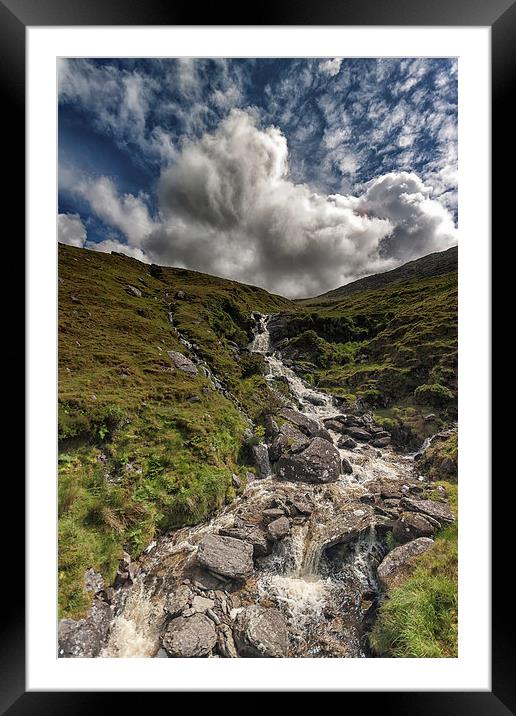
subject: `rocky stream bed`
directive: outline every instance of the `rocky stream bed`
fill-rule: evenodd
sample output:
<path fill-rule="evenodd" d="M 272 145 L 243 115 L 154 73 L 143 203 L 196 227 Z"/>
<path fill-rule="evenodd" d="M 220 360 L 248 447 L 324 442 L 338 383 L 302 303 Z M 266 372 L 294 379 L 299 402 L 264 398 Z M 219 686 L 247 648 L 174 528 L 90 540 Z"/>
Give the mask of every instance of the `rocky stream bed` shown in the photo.
<path fill-rule="evenodd" d="M 313 389 L 282 362 L 281 354 L 271 343 L 267 316 L 256 316 L 255 338 L 249 349 L 264 354 L 271 384 L 280 379 L 288 384 L 291 399 L 277 415 L 268 419 L 263 442 L 249 435 L 249 446 L 256 464 L 256 475 L 250 475 L 244 492 L 209 522 L 169 532 L 150 545 L 136 562 L 124 555 L 115 584 L 108 588 L 93 570 L 86 574 L 87 586 L 96 595 L 89 616 L 78 621 L 63 619 L 59 626 L 59 657 L 368 657 L 366 635 L 382 597 L 403 577 L 415 557 L 432 547 L 435 530 L 454 520 L 452 510 L 443 502 L 421 499 L 425 484 L 412 454 L 400 454 L 390 446 L 390 437 L 367 413 L 343 412 L 331 397 Z M 389 550 L 391 532 L 399 546 Z"/>

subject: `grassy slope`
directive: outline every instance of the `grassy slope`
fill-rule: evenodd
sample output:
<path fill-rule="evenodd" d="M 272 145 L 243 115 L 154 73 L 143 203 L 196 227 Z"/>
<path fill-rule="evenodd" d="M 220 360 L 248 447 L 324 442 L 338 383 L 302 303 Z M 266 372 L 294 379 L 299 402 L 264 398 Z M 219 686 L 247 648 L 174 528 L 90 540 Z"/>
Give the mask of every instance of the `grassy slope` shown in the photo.
<path fill-rule="evenodd" d="M 292 308 L 291 302 L 259 289 L 176 268 L 150 272 L 150 267 L 123 256 L 102 254 L 59 245 L 59 605 L 61 615 L 78 616 L 88 608 L 89 600 L 81 580 L 85 569 L 93 566 L 111 581 L 124 546 L 135 554 L 150 541 L 156 530 L 197 522 L 235 495 L 231 483 L 231 472 L 244 472 L 241 435 L 247 424 L 232 401 L 211 389 L 208 379 L 171 370 L 167 350 L 186 352 L 168 322 L 168 311 L 171 304 L 175 324 L 197 347 L 216 375 L 224 376 L 227 386 L 254 420 L 272 403 L 265 380 L 244 360 L 238 362 L 228 340 L 244 346 L 249 342 L 250 311 L 278 311 Z M 142 298 L 127 293 L 128 284 L 141 289 Z M 174 297 L 179 289 L 187 295 L 182 301 Z"/>

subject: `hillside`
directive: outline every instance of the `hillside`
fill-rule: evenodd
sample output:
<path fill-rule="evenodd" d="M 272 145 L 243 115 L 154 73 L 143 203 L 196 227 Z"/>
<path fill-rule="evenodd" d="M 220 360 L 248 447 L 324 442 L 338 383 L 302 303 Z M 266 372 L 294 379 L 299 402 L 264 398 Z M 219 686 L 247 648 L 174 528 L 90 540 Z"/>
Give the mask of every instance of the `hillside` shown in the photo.
<path fill-rule="evenodd" d="M 59 244 L 59 597 L 61 615 L 80 615 L 92 599 L 83 589 L 83 571 L 92 566 L 111 581 L 124 548 L 135 555 L 147 544 L 158 530 L 200 521 L 235 495 L 233 473 L 243 476 L 249 467 L 242 451 L 242 435 L 248 424 L 238 406 L 254 421 L 274 402 L 262 374 L 260 358 L 244 351 L 251 338 L 251 311 L 272 312 L 293 309 L 292 302 L 257 288 L 190 271 L 149 266 L 122 255 L 107 255 Z M 174 367 L 168 352 L 176 351 L 199 359 L 196 375 Z M 187 350 L 179 336 L 193 345 Z"/>
<path fill-rule="evenodd" d="M 376 274 L 359 279 L 336 289 L 332 290 L 313 299 L 306 299 L 301 302 L 305 305 L 309 305 L 313 302 L 319 302 L 323 300 L 336 300 L 354 294 L 381 288 L 393 283 L 417 279 L 426 279 L 456 271 L 458 267 L 458 247 L 453 247 L 445 251 L 433 253 L 402 265 L 393 270 Z"/>

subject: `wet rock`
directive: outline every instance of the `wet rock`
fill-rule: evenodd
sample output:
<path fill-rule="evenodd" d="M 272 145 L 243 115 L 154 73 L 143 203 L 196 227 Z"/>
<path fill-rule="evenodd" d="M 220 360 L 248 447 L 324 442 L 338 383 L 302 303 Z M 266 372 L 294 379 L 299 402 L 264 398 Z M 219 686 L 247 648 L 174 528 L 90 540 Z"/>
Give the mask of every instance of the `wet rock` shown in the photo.
<path fill-rule="evenodd" d="M 162 648 L 161 647 L 155 655 L 154 658 L 169 658 L 167 652 Z"/>
<path fill-rule="evenodd" d="M 326 404 L 326 402 L 323 398 L 313 394 L 305 394 L 304 396 L 304 400 L 309 403 L 313 405 L 320 406 L 322 406 Z"/>
<path fill-rule="evenodd" d="M 420 537 L 431 537 L 435 532 L 435 528 L 423 515 L 412 512 L 402 512 L 393 529 L 393 535 L 398 542 L 405 543 Z"/>
<path fill-rule="evenodd" d="M 338 448 L 345 449 L 352 449 L 356 448 L 357 444 L 357 442 L 352 438 L 348 436 L 344 436 L 339 439 L 337 444 Z"/>
<path fill-rule="evenodd" d="M 162 639 L 162 645 L 169 656 L 175 658 L 188 658 L 205 656 L 211 652 L 218 640 L 214 623 L 204 614 L 195 614 L 188 618 L 180 617 L 173 619 L 168 625 Z"/>
<path fill-rule="evenodd" d="M 382 437 L 380 438 L 375 438 L 371 443 L 373 447 L 379 448 L 386 447 L 390 444 L 392 438 L 388 437 Z"/>
<path fill-rule="evenodd" d="M 348 427 L 347 430 L 347 434 L 355 440 L 362 442 L 367 442 L 371 440 L 372 436 L 370 432 L 362 428 L 358 427 Z"/>
<path fill-rule="evenodd" d="M 66 619 L 60 620 L 58 632 L 58 655 L 62 658 L 96 658 L 107 641 L 112 619 L 112 610 L 107 603 L 99 599 L 95 599 L 87 617 L 79 620 Z"/>
<path fill-rule="evenodd" d="M 330 418 L 323 421 L 326 428 L 335 432 L 343 433 L 347 429 L 344 423 L 334 418 Z"/>
<path fill-rule="evenodd" d="M 267 526 L 271 522 L 280 518 L 285 515 L 284 509 L 278 507 L 266 509 L 262 511 L 262 520 Z"/>
<path fill-rule="evenodd" d="M 236 618 L 233 633 L 239 656 L 255 658 L 259 657 L 266 658 L 279 658 L 286 657 L 288 653 L 288 636 L 286 623 L 282 614 L 276 609 L 269 609 L 257 605 L 253 605 L 240 612 Z"/>
<path fill-rule="evenodd" d="M 142 294 L 141 290 L 140 290 L 134 286 L 130 285 L 129 284 L 126 288 L 127 293 L 136 297 L 140 297 L 143 295 Z"/>
<path fill-rule="evenodd" d="M 238 654 L 231 627 L 229 625 L 222 623 L 219 627 L 217 633 L 217 644 L 218 650 L 223 657 L 228 658 L 238 658 Z"/>
<path fill-rule="evenodd" d="M 264 444 L 257 445 L 253 445 L 251 449 L 256 466 L 261 477 L 267 477 L 271 475 L 272 471 L 269 458 L 269 454 L 267 446 Z"/>
<path fill-rule="evenodd" d="M 345 474 L 352 474 L 353 470 L 352 466 L 350 462 L 346 457 L 342 457 L 341 460 L 342 468 L 342 472 Z"/>
<path fill-rule="evenodd" d="M 268 525 L 268 532 L 270 536 L 273 540 L 278 541 L 282 539 L 290 533 L 290 524 L 288 519 L 284 516 L 275 520 Z"/>
<path fill-rule="evenodd" d="M 436 520 L 441 524 L 450 524 L 454 522 L 455 518 L 452 510 L 448 505 L 432 500 L 421 500 L 404 497 L 401 501 L 401 505 L 406 510 L 421 513 L 430 517 Z"/>
<path fill-rule="evenodd" d="M 340 456 L 336 448 L 330 441 L 317 437 L 312 440 L 308 446 L 300 452 L 292 454 L 283 454 L 278 461 L 276 469 L 278 475 L 286 480 L 303 481 L 313 483 L 325 483 L 337 480 L 340 474 Z"/>
<path fill-rule="evenodd" d="M 101 592 L 104 588 L 104 581 L 102 575 L 96 572 L 93 568 L 90 568 L 85 571 L 84 576 L 84 584 L 85 590 L 91 592 L 96 593 Z"/>
<path fill-rule="evenodd" d="M 412 570 L 417 557 L 430 549 L 434 543 L 432 539 L 425 537 L 421 537 L 395 548 L 384 559 L 379 566 L 377 572 L 380 583 L 384 589 L 391 589 L 398 585 L 408 577 Z"/>
<path fill-rule="evenodd" d="M 173 593 L 169 594 L 165 602 L 164 610 L 172 617 L 178 616 L 188 605 L 192 597 L 192 593 L 188 585 L 180 585 Z"/>
<path fill-rule="evenodd" d="M 209 534 L 204 536 L 199 545 L 197 555 L 197 560 L 199 564 L 212 572 L 233 579 L 244 579 L 253 573 L 253 546 L 247 542 L 230 537 Z"/>
<path fill-rule="evenodd" d="M 294 424 L 306 435 L 312 438 L 316 437 L 320 437 L 331 441 L 331 437 L 328 431 L 319 425 L 316 421 L 293 409 L 285 408 L 280 412 L 280 416 Z"/>
<path fill-rule="evenodd" d="M 313 510 L 311 505 L 307 499 L 302 495 L 295 495 L 289 498 L 289 503 L 299 514 L 307 516 L 311 514 Z"/>
<path fill-rule="evenodd" d="M 192 375 L 197 375 L 198 370 L 194 363 L 188 358 L 182 354 L 178 352 L 174 351 L 168 351 L 168 355 L 172 363 L 173 367 L 186 373 Z"/>
<path fill-rule="evenodd" d="M 277 423 L 275 419 L 271 415 L 267 415 L 264 420 L 265 434 L 267 438 L 272 439 L 279 433 L 279 428 Z"/>
<path fill-rule="evenodd" d="M 263 530 L 258 527 L 241 526 L 243 527 L 224 528 L 219 530 L 219 534 L 223 536 L 227 536 L 247 542 L 251 544 L 253 548 L 253 553 L 255 558 L 266 556 L 270 551 L 270 546 Z"/>
<path fill-rule="evenodd" d="M 293 452 L 297 452 L 303 449 L 309 445 L 310 439 L 298 429 L 289 423 L 284 423 L 279 430 L 278 434 L 274 440 L 269 451 L 270 459 L 276 463 L 283 453 L 288 451 Z"/>

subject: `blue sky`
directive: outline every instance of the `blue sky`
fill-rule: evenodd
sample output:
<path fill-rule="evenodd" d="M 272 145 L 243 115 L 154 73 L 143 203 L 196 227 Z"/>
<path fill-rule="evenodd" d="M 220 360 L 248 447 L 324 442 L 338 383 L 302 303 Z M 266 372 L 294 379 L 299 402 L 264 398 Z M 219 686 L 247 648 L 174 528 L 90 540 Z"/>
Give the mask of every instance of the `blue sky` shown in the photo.
<path fill-rule="evenodd" d="M 59 240 L 102 251 L 119 250 L 146 261 L 192 268 L 258 285 L 286 295 L 314 295 L 374 271 L 385 270 L 411 259 L 456 244 L 457 202 L 457 67 L 455 59 L 223 59 L 61 60 L 59 70 Z"/>

